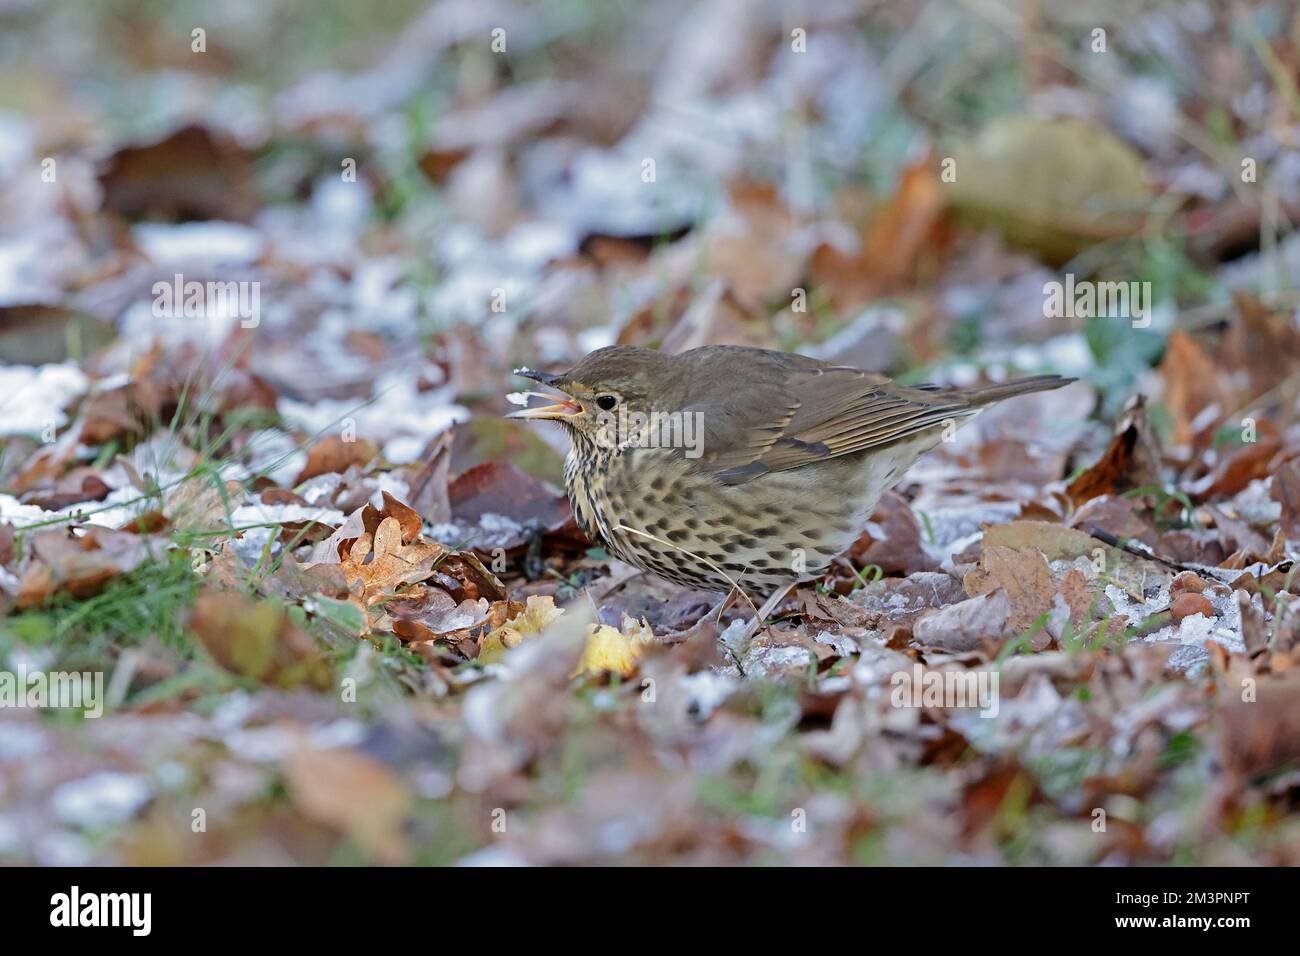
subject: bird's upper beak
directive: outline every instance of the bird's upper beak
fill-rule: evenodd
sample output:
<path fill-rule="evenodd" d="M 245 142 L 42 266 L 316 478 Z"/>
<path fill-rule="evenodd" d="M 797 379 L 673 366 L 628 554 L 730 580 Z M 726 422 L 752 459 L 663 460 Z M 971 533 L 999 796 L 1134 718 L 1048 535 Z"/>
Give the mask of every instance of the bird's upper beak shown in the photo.
<path fill-rule="evenodd" d="M 515 369 L 515 374 L 540 382 L 559 394 L 549 394 L 531 391 L 524 394 L 546 399 L 559 399 L 559 401 L 546 405 L 530 408 L 523 408 L 507 414 L 506 418 L 544 420 L 558 420 L 579 415 L 583 410 L 582 406 L 570 396 L 563 392 L 561 376 L 537 371 L 527 368 Z"/>

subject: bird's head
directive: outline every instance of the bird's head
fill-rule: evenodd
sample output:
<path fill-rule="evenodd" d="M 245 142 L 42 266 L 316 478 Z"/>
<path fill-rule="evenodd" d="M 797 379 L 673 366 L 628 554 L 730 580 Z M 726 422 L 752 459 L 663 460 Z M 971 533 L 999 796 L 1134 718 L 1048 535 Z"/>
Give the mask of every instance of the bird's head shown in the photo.
<path fill-rule="evenodd" d="M 609 441 L 610 428 L 638 413 L 647 416 L 656 411 L 668 410 L 672 405 L 667 399 L 675 382 L 673 357 L 654 350 L 622 346 L 611 346 L 594 351 L 566 373 L 548 373 L 526 368 L 515 369 L 515 373 L 544 385 L 552 394 L 532 390 L 528 395 L 553 400 L 550 404 L 520 409 L 509 414 L 508 418 L 557 421 L 574 437 L 595 441 Z"/>

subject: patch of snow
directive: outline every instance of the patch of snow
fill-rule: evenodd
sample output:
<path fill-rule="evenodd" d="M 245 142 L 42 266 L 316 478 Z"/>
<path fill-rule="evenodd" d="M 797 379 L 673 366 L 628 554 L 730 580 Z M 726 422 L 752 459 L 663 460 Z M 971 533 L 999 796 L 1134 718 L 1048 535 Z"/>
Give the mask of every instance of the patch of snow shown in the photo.
<path fill-rule="evenodd" d="M 314 521 L 335 527 L 341 525 L 345 518 L 343 512 L 337 509 L 306 506 L 294 504 L 279 504 L 267 505 L 253 500 L 236 508 L 232 514 L 232 521 L 236 527 L 257 524 L 280 524 L 296 522 Z"/>
<path fill-rule="evenodd" d="M 40 755 L 46 751 L 47 745 L 44 732 L 37 726 L 23 723 L 3 722 L 0 726 L 0 761 L 17 761 Z"/>
<path fill-rule="evenodd" d="M 988 502 L 975 504 L 921 509 L 915 509 L 922 524 L 922 543 L 927 553 L 938 561 L 942 561 L 959 552 L 981 537 L 983 524 L 1003 524 L 1014 519 L 1020 513 L 1020 505 L 1015 502 Z"/>
<path fill-rule="evenodd" d="M 251 265 L 261 256 L 264 245 L 263 237 L 256 229 L 239 223 L 212 220 L 177 224 L 139 223 L 133 229 L 133 241 L 158 265 L 199 264 L 205 267 L 224 265 Z M 185 278 L 201 278 L 197 275 Z"/>
<path fill-rule="evenodd" d="M 147 780 L 140 776 L 116 772 L 103 772 L 62 784 L 52 792 L 51 803 L 55 815 L 62 823 L 89 828 L 124 822 L 132 817 L 151 799 L 151 789 Z"/>
<path fill-rule="evenodd" d="M 38 366 L 0 366 L 0 435 L 39 435 L 49 426 L 60 427 L 69 421 L 63 409 L 88 389 L 89 381 L 87 377 L 73 362 Z"/>
<path fill-rule="evenodd" d="M 746 677 L 777 675 L 790 669 L 807 667 L 811 658 L 815 658 L 813 652 L 803 646 L 773 646 L 760 644 L 750 649 L 742 658 Z"/>
<path fill-rule="evenodd" d="M 278 401 L 278 410 L 287 420 L 312 433 L 323 434 L 336 429 L 346 418 L 354 422 L 357 434 L 382 443 L 386 457 L 395 463 L 404 464 L 416 460 L 428 441 L 455 425 L 467 420 L 470 414 L 464 407 L 453 403 L 451 388 L 440 388 L 422 392 L 417 389 L 416 377 L 409 369 L 383 376 L 376 385 L 374 399 L 368 403 L 352 399 L 323 399 L 313 402 L 305 402 L 281 396 Z"/>
<path fill-rule="evenodd" d="M 211 718 L 214 728 L 223 732 L 231 731 L 244 726 L 256 711 L 256 703 L 248 692 L 242 689 L 237 689 L 226 695 L 214 711 Z"/>
<path fill-rule="evenodd" d="M 1272 478 L 1265 480 L 1255 479 L 1244 489 L 1231 499 L 1232 507 L 1238 517 L 1251 524 L 1264 525 L 1278 522 L 1281 517 L 1281 503 L 1271 497 Z"/>
<path fill-rule="evenodd" d="M 75 834 L 64 831 L 44 834 L 38 839 L 34 848 L 34 858 L 39 865 L 63 867 L 88 865 L 92 858 L 92 851 L 87 841 Z"/>
<path fill-rule="evenodd" d="M 1208 657 L 1206 643 L 1213 641 L 1236 653 L 1245 650 L 1241 629 L 1240 610 L 1232 593 L 1222 594 L 1208 588 L 1203 594 L 1215 608 L 1215 616 L 1207 617 L 1199 613 L 1188 616 L 1177 624 L 1170 624 L 1137 639 L 1146 643 L 1172 643 L 1180 645 L 1171 655 L 1168 665 L 1171 669 L 1191 671 L 1204 663 Z M 1171 599 L 1168 588 L 1163 588 L 1141 602 L 1136 601 L 1124 590 L 1114 585 L 1106 585 L 1105 592 L 1117 614 L 1122 615 L 1130 625 L 1137 625 L 1153 615 L 1168 608 Z"/>
<path fill-rule="evenodd" d="M 23 504 L 14 497 L 7 494 L 0 494 L 0 522 L 11 523 L 20 529 L 60 518 L 58 512 L 50 512 L 36 505 Z"/>
<path fill-rule="evenodd" d="M 737 689 L 738 681 L 709 670 L 704 670 L 680 677 L 679 686 L 687 695 L 690 701 L 691 710 L 702 719 L 707 719 Z"/>

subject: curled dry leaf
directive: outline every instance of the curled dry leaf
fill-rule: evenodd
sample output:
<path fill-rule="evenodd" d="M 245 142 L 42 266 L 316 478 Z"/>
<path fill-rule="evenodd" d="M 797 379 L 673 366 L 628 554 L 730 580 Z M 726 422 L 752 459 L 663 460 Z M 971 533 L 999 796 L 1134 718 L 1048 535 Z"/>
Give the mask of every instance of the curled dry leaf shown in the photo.
<path fill-rule="evenodd" d="M 1066 493 L 1076 506 L 1103 495 L 1113 495 L 1135 488 L 1162 484 L 1159 449 L 1147 419 L 1144 399 L 1140 396 L 1132 401 L 1117 424 L 1113 438 L 1101 459 L 1073 480 L 1066 489 Z"/>
<path fill-rule="evenodd" d="M 307 460 L 301 472 L 294 481 L 295 486 L 319 475 L 330 473 L 342 473 L 352 466 L 364 467 L 378 455 L 378 446 L 372 441 L 364 438 L 346 442 L 341 436 L 329 435 L 317 442 L 309 449 Z"/>
<path fill-rule="evenodd" d="M 1174 424 L 1173 439 L 1175 444 L 1203 447 L 1209 444 L 1220 421 L 1233 410 L 1230 390 L 1221 378 L 1220 367 L 1192 337 L 1180 329 L 1170 334 L 1159 370 L 1165 385 L 1164 404 L 1173 416 Z"/>
<path fill-rule="evenodd" d="M 46 487 L 39 488 L 22 495 L 20 499 L 23 503 L 34 504 L 47 510 L 56 510 L 80 503 L 102 501 L 111 491 L 111 487 L 89 468 L 76 468 Z"/>
<path fill-rule="evenodd" d="M 451 553 L 437 568 L 434 579 L 458 600 L 485 598 L 490 601 L 499 601 L 507 599 L 507 591 L 501 582 L 471 551 Z"/>

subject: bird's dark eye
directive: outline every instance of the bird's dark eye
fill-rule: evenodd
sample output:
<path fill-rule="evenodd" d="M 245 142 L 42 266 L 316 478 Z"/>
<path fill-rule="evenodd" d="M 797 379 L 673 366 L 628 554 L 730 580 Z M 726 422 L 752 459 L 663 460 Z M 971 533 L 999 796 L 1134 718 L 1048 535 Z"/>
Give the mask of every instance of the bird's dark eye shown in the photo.
<path fill-rule="evenodd" d="M 601 395 L 596 398 L 596 403 L 601 410 L 610 411 L 614 409 L 617 403 L 617 398 L 612 395 Z"/>

